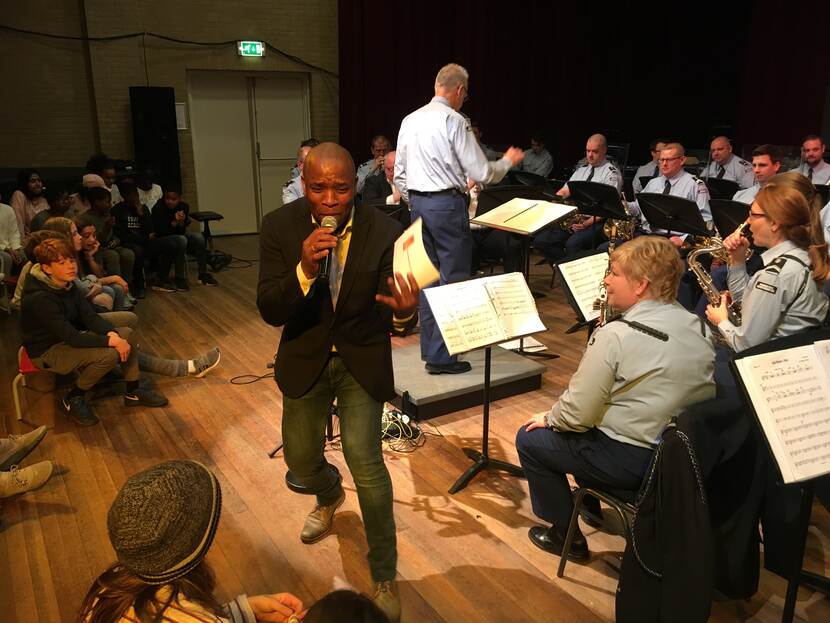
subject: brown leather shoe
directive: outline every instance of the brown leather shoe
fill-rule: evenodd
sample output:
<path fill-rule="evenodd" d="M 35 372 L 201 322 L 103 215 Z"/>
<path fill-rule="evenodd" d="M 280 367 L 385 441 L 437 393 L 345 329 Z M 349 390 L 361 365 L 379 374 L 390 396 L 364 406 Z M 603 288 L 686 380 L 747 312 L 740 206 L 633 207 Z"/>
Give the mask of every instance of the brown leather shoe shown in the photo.
<path fill-rule="evenodd" d="M 318 541 L 327 535 L 331 529 L 333 516 L 338 507 L 342 505 L 345 500 L 345 491 L 341 490 L 340 496 L 332 505 L 322 506 L 317 504 L 313 510 L 307 517 L 301 532 L 300 538 L 303 543 L 310 544 Z"/>
<path fill-rule="evenodd" d="M 376 606 L 380 608 L 392 623 L 396 623 L 400 620 L 401 610 L 397 581 L 393 580 L 378 582 L 375 585 L 373 600 Z"/>

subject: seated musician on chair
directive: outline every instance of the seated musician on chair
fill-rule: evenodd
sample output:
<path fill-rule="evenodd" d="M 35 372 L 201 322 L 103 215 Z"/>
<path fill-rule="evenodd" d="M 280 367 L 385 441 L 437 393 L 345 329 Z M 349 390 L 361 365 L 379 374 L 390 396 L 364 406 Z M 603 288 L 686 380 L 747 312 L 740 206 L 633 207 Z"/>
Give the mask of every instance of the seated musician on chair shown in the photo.
<path fill-rule="evenodd" d="M 709 330 L 699 318 L 686 311 L 674 300 L 684 266 L 674 245 L 664 238 L 643 235 L 615 249 L 611 256 L 611 270 L 605 279 L 609 305 L 621 314 L 594 331 L 577 370 L 564 393 L 551 409 L 530 417 L 517 432 L 516 446 L 529 486 L 533 512 L 552 526 L 535 526 L 528 531 L 531 542 L 546 551 L 560 556 L 574 504 L 566 474 L 572 474 L 577 482 L 610 489 L 630 490 L 639 488 L 661 434 L 672 418 L 689 405 L 715 397 L 713 377 L 714 348 Z M 585 538 L 577 528 L 569 558 L 583 562 L 589 555 Z M 594 499 L 595 515 L 599 513 L 598 502 Z"/>

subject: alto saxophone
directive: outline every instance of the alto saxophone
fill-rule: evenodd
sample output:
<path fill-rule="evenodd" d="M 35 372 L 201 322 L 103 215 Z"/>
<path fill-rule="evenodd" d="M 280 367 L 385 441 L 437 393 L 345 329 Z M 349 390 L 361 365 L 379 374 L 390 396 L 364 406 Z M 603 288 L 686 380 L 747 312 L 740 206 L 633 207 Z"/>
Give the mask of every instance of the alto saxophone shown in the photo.
<path fill-rule="evenodd" d="M 721 293 L 716 287 L 710 275 L 702 265 L 698 257 L 706 252 L 714 257 L 727 258 L 728 254 L 723 245 L 723 240 L 718 237 L 711 237 L 706 239 L 709 244 L 695 247 L 686 258 L 689 269 L 693 272 L 709 303 L 714 306 L 719 306 L 721 301 Z M 728 310 L 731 322 L 736 325 L 741 323 L 741 314 L 740 303 L 732 301 L 728 305 Z M 748 223 L 745 223 L 735 231 L 742 236 L 748 238 L 749 228 Z M 752 249 L 747 249 L 747 259 L 752 253 Z"/>
<path fill-rule="evenodd" d="M 621 194 L 621 203 L 625 213 L 630 217 L 626 220 L 618 219 L 607 219 L 603 227 L 603 232 L 609 240 L 609 246 L 608 250 L 609 262 L 608 266 L 599 287 L 599 295 L 594 304 L 594 309 L 599 309 L 599 316 L 597 320 L 597 326 L 603 326 L 613 314 L 613 310 L 608 304 L 605 280 L 611 271 L 610 257 L 614 250 L 618 239 L 623 241 L 627 241 L 633 238 L 635 228 L 635 224 L 634 220 L 631 216 L 624 194 Z"/>

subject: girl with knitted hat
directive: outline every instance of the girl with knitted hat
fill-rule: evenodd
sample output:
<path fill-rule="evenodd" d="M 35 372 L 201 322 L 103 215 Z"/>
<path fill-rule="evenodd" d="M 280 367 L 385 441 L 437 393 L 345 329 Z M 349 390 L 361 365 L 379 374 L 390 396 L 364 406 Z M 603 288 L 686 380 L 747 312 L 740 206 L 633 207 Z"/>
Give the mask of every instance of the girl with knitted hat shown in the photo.
<path fill-rule="evenodd" d="M 97 578 L 84 600 L 78 618 L 79 623 L 151 622 L 200 623 L 253 623 L 257 621 L 284 622 L 301 619 L 305 614 L 302 601 L 288 593 L 247 597 L 243 594 L 224 606 L 214 598 L 215 577 L 204 558 L 213 540 L 221 512 L 221 492 L 218 480 L 204 465 L 190 459 L 162 463 L 130 477 L 117 495 L 108 514 L 108 532 L 118 560 Z"/>

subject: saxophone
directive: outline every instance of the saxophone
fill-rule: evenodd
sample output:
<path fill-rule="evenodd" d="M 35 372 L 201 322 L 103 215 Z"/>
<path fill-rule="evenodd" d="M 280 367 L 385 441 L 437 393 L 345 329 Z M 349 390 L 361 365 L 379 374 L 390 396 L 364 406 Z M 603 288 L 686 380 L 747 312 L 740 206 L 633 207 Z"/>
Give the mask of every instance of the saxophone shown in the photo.
<path fill-rule="evenodd" d="M 705 239 L 707 244 L 695 247 L 686 258 L 689 269 L 693 272 L 709 303 L 714 306 L 720 306 L 721 292 L 716 288 L 710 275 L 702 265 L 698 257 L 703 254 L 707 253 L 715 257 L 727 259 L 729 254 L 725 249 L 721 238 L 714 236 Z M 740 302 L 729 302 L 728 307 L 730 321 L 737 325 L 741 324 L 741 313 Z M 745 223 L 736 230 L 741 236 L 749 238 L 749 223 Z M 752 253 L 752 249 L 747 249 L 746 255 L 747 259 Z"/>
<path fill-rule="evenodd" d="M 618 239 L 625 241 L 632 239 L 635 228 L 635 222 L 630 213 L 624 194 L 621 194 L 621 204 L 625 212 L 630 217 L 626 220 L 618 219 L 607 219 L 603 227 L 603 232 L 609 240 L 609 246 L 608 250 L 609 262 L 602 280 L 599 287 L 599 293 L 598 297 L 594 303 L 594 309 L 599 309 L 599 316 L 597 320 L 597 326 L 603 326 L 613 314 L 612 308 L 608 305 L 607 294 L 607 288 L 605 284 L 605 279 L 611 273 L 610 257 L 614 250 Z"/>

